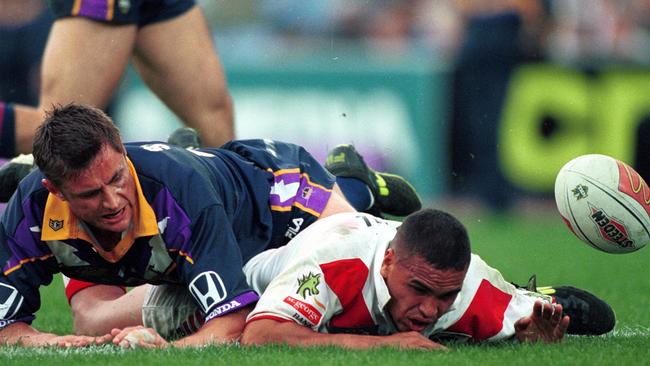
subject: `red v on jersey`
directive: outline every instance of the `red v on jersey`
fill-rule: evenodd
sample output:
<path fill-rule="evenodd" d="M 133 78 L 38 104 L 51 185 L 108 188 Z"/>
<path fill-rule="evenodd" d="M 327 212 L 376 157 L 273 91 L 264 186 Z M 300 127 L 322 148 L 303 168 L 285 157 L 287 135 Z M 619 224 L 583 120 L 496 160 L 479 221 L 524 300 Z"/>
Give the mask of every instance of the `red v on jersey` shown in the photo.
<path fill-rule="evenodd" d="M 471 303 L 466 311 L 459 320 L 448 329 L 449 331 L 467 334 L 471 336 L 474 341 L 480 341 L 485 340 L 499 333 L 503 327 L 504 314 L 510 302 L 512 295 L 504 292 L 494 286 L 487 280 L 483 279 Z"/>
<path fill-rule="evenodd" d="M 319 265 L 320 266 L 328 285 L 337 296 L 343 309 L 342 313 L 333 316 L 329 324 L 334 327 L 347 328 L 353 328 L 370 327 L 375 325 L 363 296 L 363 289 L 369 273 L 367 266 L 359 258 L 345 259 Z"/>

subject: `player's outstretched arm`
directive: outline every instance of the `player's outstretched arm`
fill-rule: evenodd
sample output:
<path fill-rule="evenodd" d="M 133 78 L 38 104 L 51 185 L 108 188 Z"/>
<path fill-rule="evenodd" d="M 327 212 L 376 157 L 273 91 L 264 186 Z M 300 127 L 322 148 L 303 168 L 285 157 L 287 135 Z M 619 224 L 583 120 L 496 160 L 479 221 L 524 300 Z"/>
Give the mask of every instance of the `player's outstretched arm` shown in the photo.
<path fill-rule="evenodd" d="M 515 338 L 521 342 L 536 342 L 541 341 L 547 343 L 561 342 L 570 322 L 569 316 L 563 315 L 562 305 L 558 304 L 550 304 L 539 300 L 535 302 L 532 313 L 530 316 L 519 319 L 514 325 L 515 329 Z"/>
<path fill-rule="evenodd" d="M 41 347 L 45 346 L 70 347 L 82 347 L 107 343 L 112 339 L 112 335 L 108 334 L 96 337 L 90 336 L 65 335 L 61 336 L 54 334 L 41 332 L 27 324 L 20 322 L 16 322 L 0 330 L 0 344 L 5 345 L 17 345 L 27 347 Z"/>
<path fill-rule="evenodd" d="M 242 345 L 285 344 L 299 346 L 334 345 L 352 349 L 366 349 L 385 346 L 390 346 L 402 349 L 447 349 L 444 346 L 428 339 L 416 331 L 397 333 L 387 336 L 380 336 L 349 334 L 336 334 L 320 333 L 291 321 L 278 321 L 270 319 L 260 319 L 249 322 L 244 330 L 241 340 Z"/>
<path fill-rule="evenodd" d="M 198 346 L 213 344 L 223 344 L 236 342 L 240 337 L 250 308 L 244 308 L 239 310 L 213 319 L 209 321 L 195 333 L 171 343 L 160 336 L 155 329 L 141 326 L 134 326 L 121 329 L 114 329 L 110 332 L 113 336 L 113 343 L 124 348 L 166 348 L 171 345 L 179 347 Z"/>
<path fill-rule="evenodd" d="M 244 328 L 246 319 L 252 308 L 249 306 L 215 318 L 206 323 L 195 333 L 173 342 L 173 345 L 182 347 L 189 346 L 200 346 L 210 344 L 220 344 L 236 342 L 240 337 Z"/>

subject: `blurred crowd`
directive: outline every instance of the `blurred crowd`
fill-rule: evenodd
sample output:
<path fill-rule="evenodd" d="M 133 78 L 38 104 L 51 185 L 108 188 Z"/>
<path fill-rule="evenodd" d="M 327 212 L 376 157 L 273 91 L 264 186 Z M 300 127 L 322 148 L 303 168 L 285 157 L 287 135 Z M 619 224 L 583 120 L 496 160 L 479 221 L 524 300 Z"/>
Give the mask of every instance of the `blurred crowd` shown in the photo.
<path fill-rule="evenodd" d="M 382 0 L 323 0 L 315 2 L 292 0 L 241 0 L 236 2 L 221 0 L 200 0 L 210 20 L 220 47 L 240 49 L 252 53 L 273 52 L 272 47 L 294 47 L 298 44 L 308 51 L 316 47 L 326 47 L 334 42 L 353 41 L 365 51 L 389 57 L 407 53 L 423 54 L 435 59 L 453 61 L 462 46 L 467 25 L 475 18 L 494 17 L 510 13 L 516 13 L 522 22 L 518 40 L 523 50 L 533 57 L 563 62 L 578 62 L 600 60 L 646 63 L 650 55 L 650 1 L 646 0 Z M 267 42 L 270 37 L 275 41 L 271 45 Z"/>

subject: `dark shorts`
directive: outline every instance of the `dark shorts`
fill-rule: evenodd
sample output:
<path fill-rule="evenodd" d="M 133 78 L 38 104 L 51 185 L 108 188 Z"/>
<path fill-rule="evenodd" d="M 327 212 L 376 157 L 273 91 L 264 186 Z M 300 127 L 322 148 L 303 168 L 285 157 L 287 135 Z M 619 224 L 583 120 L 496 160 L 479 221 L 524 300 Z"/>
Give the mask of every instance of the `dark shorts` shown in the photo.
<path fill-rule="evenodd" d="M 271 187 L 271 192 L 269 196 L 269 204 L 273 219 L 273 230 L 272 239 L 269 248 L 278 247 L 284 245 L 292 238 L 319 218 L 331 196 L 336 178 L 331 174 L 302 147 L 298 145 L 269 140 L 236 140 L 225 144 L 221 148 L 232 151 L 250 161 L 260 168 L 272 174 L 270 179 Z"/>
<path fill-rule="evenodd" d="M 186 12 L 195 5 L 195 0 L 49 0 L 50 6 L 54 14 L 57 19 L 65 17 L 82 17 L 112 24 L 134 24 L 139 27 L 173 18 Z"/>

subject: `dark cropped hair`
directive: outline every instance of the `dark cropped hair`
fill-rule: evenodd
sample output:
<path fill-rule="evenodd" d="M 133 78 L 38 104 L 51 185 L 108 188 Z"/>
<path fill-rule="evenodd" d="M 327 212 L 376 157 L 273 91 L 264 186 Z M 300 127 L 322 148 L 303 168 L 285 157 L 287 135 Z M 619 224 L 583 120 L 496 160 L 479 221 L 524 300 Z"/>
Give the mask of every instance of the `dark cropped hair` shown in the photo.
<path fill-rule="evenodd" d="M 470 241 L 464 225 L 453 216 L 443 211 L 432 209 L 424 209 L 410 215 L 404 220 L 391 244 L 395 251 L 397 256 L 404 258 L 411 255 L 417 255 L 425 259 L 428 263 L 441 270 L 452 269 L 460 271 L 465 269 L 470 262 L 471 252 Z"/>
<path fill-rule="evenodd" d="M 46 113 L 46 117 L 41 126 L 37 129 L 33 144 L 33 152 L 35 163 L 47 178 L 55 185 L 60 187 L 64 181 L 79 174 L 82 170 L 86 169 L 98 154 L 104 145 L 110 147 L 119 152 L 124 151 L 119 131 L 110 118 L 102 110 L 89 106 L 74 104 L 70 104 L 63 106 L 55 106 Z"/>

